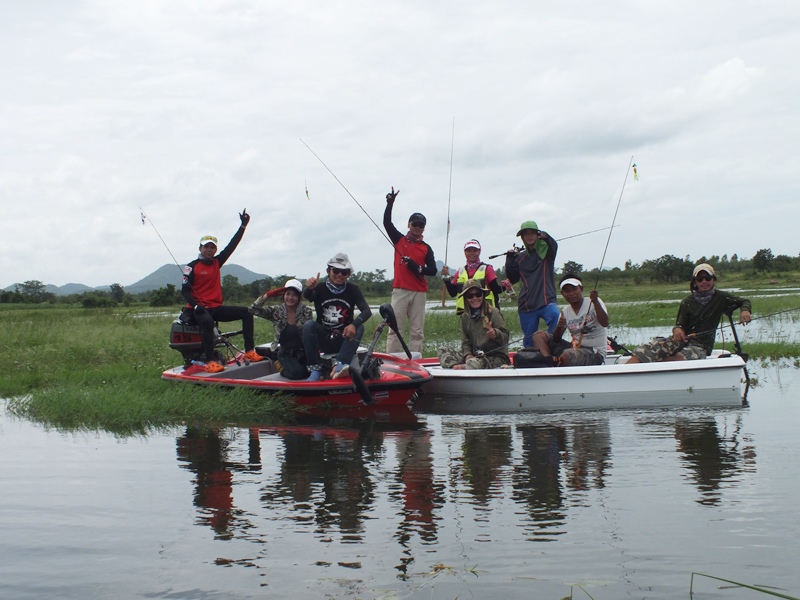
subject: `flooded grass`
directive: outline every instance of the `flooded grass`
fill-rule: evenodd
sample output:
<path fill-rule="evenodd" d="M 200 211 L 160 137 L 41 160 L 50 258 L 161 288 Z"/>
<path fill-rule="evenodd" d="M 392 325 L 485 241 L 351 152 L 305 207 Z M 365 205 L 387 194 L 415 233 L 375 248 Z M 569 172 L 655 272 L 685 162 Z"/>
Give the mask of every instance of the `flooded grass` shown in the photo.
<path fill-rule="evenodd" d="M 0 386 L 0 397 L 8 398 L 11 413 L 57 427 L 85 427 L 133 431 L 180 422 L 236 422 L 287 418 L 286 400 L 239 390 L 223 390 L 169 384 L 159 379 L 162 371 L 181 362 L 180 355 L 168 347 L 169 326 L 179 310 L 138 308 L 88 309 L 61 306 L 28 308 L 18 306 L 0 309 L 0 326 L 3 332 L 0 357 L 6 367 Z M 666 335 L 675 319 L 678 301 L 685 293 L 685 286 L 620 286 L 604 288 L 601 296 L 608 305 L 613 328 L 662 327 Z M 753 299 L 755 320 L 763 319 L 774 330 L 768 339 L 747 344 L 744 349 L 752 358 L 771 359 L 800 357 L 800 347 L 792 334 L 800 317 L 800 296 L 776 288 Z M 460 325 L 452 307 L 434 307 L 426 313 L 424 355 L 435 355 L 441 345 L 460 341 Z M 520 348 L 522 338 L 515 300 L 503 298 L 501 305 L 511 335 L 510 348 Z M 274 334 L 270 323 L 256 318 L 256 342 L 269 343 Z M 379 319 L 376 315 L 366 323 L 364 342 L 368 343 Z M 386 349 L 382 339 L 377 350 Z M 751 290 L 740 292 L 746 297 Z"/>
<path fill-rule="evenodd" d="M 226 423 L 285 418 L 289 415 L 285 398 L 234 390 L 209 389 L 198 386 L 173 385 L 160 379 L 162 370 L 181 362 L 180 355 L 168 347 L 168 332 L 173 316 L 165 313 L 142 319 L 140 312 L 78 309 L 0 311 L 0 325 L 5 333 L 0 352 L 2 363 L 13 366 L 5 373 L 0 386 L 0 397 L 10 398 L 8 406 L 9 413 L 58 428 L 100 428 L 112 431 L 142 431 L 149 428 L 189 422 L 215 422 Z"/>

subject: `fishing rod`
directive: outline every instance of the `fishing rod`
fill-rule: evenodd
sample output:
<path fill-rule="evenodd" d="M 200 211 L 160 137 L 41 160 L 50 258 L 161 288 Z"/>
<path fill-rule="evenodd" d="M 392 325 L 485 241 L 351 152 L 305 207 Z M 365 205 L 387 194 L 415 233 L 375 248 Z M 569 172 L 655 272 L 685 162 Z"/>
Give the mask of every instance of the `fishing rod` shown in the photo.
<path fill-rule="evenodd" d="M 327 165 L 308 145 L 301 137 L 300 140 L 306 147 L 333 177 L 346 192 L 378 230 L 379 230 L 381 234 L 399 255 L 399 252 L 388 236 L 372 218 L 343 183 L 339 179 Z"/>
<path fill-rule="evenodd" d="M 598 273 L 594 289 L 597 289 L 598 284 L 604 261 L 616 219 L 624 190 L 634 157 L 632 155 L 628 168 L 626 169 L 626 173 L 614 215 L 604 251 Z"/>
<path fill-rule="evenodd" d="M 183 269 L 180 265 L 163 238 L 148 215 L 144 211 L 140 206 L 140 214 L 142 223 L 144 226 L 145 221 L 149 222 L 151 226 L 159 238 L 171 257 L 181 273 L 182 278 L 183 276 Z"/>
<path fill-rule="evenodd" d="M 593 233 L 610 229 L 621 226 L 622 225 L 617 225 L 610 227 L 605 227 L 569 236 L 557 239 L 556 241 L 558 242 L 586 235 Z M 508 251 L 493 255 L 492 255 L 487 258 L 492 259 L 497 258 L 517 251 L 522 249 L 520 248 L 518 249 L 514 244 L 515 251 Z"/>
<path fill-rule="evenodd" d="M 446 237 L 446 244 L 444 265 L 446 266 L 448 260 L 449 238 L 450 229 L 451 225 L 450 220 L 451 193 L 452 187 L 453 153 L 454 145 L 454 127 L 455 117 L 453 121 L 451 137 L 451 155 L 449 181 L 447 218 Z M 446 282 L 443 282 L 442 288 L 441 307 L 445 308 L 446 293 L 447 287 Z"/>

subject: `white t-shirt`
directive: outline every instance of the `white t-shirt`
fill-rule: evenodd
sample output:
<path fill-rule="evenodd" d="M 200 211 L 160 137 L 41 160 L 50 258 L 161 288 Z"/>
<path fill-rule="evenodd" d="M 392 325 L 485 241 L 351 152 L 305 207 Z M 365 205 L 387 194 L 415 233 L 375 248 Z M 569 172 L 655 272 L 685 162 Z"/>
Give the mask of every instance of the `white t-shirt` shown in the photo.
<path fill-rule="evenodd" d="M 607 348 L 607 328 L 600 325 L 597 321 L 596 311 L 589 298 L 584 298 L 581 306 L 577 314 L 573 309 L 571 305 L 568 304 L 561 310 L 566 320 L 566 324 L 573 340 L 581 339 L 581 347 L 595 348 L 600 353 L 605 355 Z M 604 303 L 598 297 L 598 301 L 602 307 L 607 313 Z M 584 330 L 583 337 L 580 339 L 582 327 Z"/>

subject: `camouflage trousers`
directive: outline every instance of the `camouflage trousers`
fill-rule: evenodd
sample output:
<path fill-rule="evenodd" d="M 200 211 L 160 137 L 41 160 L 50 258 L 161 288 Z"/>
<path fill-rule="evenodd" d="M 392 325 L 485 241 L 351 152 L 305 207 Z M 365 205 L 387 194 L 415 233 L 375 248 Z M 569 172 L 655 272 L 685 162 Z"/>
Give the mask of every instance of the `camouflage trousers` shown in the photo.
<path fill-rule="evenodd" d="M 643 363 L 657 362 L 680 353 L 687 360 L 698 360 L 705 359 L 707 355 L 705 350 L 701 345 L 697 344 L 693 341 L 686 343 L 677 343 L 672 336 L 667 337 L 657 337 L 650 341 L 636 348 L 632 353 L 635 356 Z"/>
<path fill-rule="evenodd" d="M 440 348 L 438 354 L 441 366 L 450 369 L 459 364 L 465 364 L 467 369 L 491 369 L 498 368 L 509 364 L 508 356 L 500 352 L 496 352 L 477 357 L 470 358 L 465 361 L 464 356 L 460 349 L 446 348 Z"/>

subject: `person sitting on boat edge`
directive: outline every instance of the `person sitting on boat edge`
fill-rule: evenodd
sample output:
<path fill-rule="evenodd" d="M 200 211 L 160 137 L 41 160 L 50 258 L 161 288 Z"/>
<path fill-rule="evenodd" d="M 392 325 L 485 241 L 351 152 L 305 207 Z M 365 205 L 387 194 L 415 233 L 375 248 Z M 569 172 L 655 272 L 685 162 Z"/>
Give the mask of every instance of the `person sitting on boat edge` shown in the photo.
<path fill-rule="evenodd" d="M 523 347 L 531 347 L 533 333 L 538 330 L 540 318 L 548 325 L 548 332 L 552 333 L 558 322 L 560 315 L 556 302 L 554 263 L 558 247 L 557 242 L 546 232 L 540 230 L 535 221 L 526 221 L 521 224 L 516 235 L 521 238 L 525 248 L 522 252 L 515 247 L 506 254 L 505 268 L 506 276 L 512 285 L 522 280 L 522 287 L 518 295 L 518 308 L 520 323 L 523 333 Z"/>
<path fill-rule="evenodd" d="M 533 334 L 533 346 L 542 356 L 554 358 L 554 366 L 587 366 L 604 364 L 607 350 L 607 329 L 609 322 L 608 312 L 597 291 L 591 290 L 588 298 L 583 297 L 583 281 L 578 275 L 566 274 L 560 280 L 559 287 L 567 305 L 562 310 L 556 327 L 552 334 L 542 330 Z M 571 343 L 563 339 L 563 334 L 568 330 L 573 338 Z"/>
<path fill-rule="evenodd" d="M 499 368 L 510 364 L 508 349 L 509 332 L 499 309 L 488 302 L 485 297 L 491 292 L 476 280 L 469 280 L 464 283 L 464 288 L 460 294 L 465 299 L 466 309 L 461 315 L 461 350 L 453 348 L 440 348 L 438 354 L 442 367 L 460 370 L 469 369 L 488 369 Z"/>
<path fill-rule="evenodd" d="M 449 267 L 445 264 L 441 270 L 443 282 L 452 298 L 457 296 L 456 305 L 456 314 L 461 315 L 465 309 L 465 303 L 461 292 L 466 281 L 471 279 L 479 281 L 484 288 L 489 288 L 492 293 L 486 297 L 486 301 L 499 308 L 499 299 L 502 292 L 497 276 L 492 265 L 482 262 L 480 258 L 481 246 L 478 240 L 472 239 L 465 243 L 464 252 L 466 259 L 466 266 L 459 267 L 451 279 L 449 272 Z"/>
<path fill-rule="evenodd" d="M 224 306 L 220 269 L 230 257 L 240 242 L 251 217 L 244 209 L 240 216 L 241 225 L 228 244 L 221 252 L 217 254 L 217 238 L 210 235 L 202 236 L 199 245 L 199 256 L 184 267 L 181 293 L 187 302 L 184 312 L 191 314 L 200 327 L 206 372 L 220 372 L 224 370 L 224 365 L 217 361 L 214 349 L 215 343 L 215 321 L 227 322 L 241 320 L 245 347 L 244 359 L 251 362 L 264 360 L 254 349 L 254 325 L 253 316 L 245 306 Z"/>
<path fill-rule="evenodd" d="M 386 205 L 383 218 L 384 228 L 394 248 L 393 266 L 394 264 L 391 302 L 396 318 L 398 330 L 402 336 L 407 322 L 409 331 L 408 346 L 412 352 L 422 353 L 423 349 L 425 308 L 428 286 L 425 277 L 436 275 L 437 271 L 433 249 L 422 239 L 426 224 L 426 217 L 418 212 L 411 214 L 408 220 L 408 229 L 406 234 L 401 233 L 392 222 L 393 205 L 399 192 L 393 188 L 386 196 Z M 393 331 L 389 331 L 387 337 L 387 353 L 398 354 L 404 351 L 400 341 Z"/>
<path fill-rule="evenodd" d="M 739 308 L 740 312 L 739 324 L 746 324 L 751 321 L 751 304 L 749 300 L 715 288 L 715 283 L 717 279 L 714 268 L 706 263 L 701 263 L 694 268 L 690 285 L 691 294 L 682 298 L 671 337 L 658 337 L 636 348 L 627 364 L 667 361 L 692 360 L 704 359 L 712 352 L 715 341 L 716 330 L 723 315 L 733 308 Z"/>
<path fill-rule="evenodd" d="M 328 277 L 323 285 L 319 285 L 319 274 L 308 279 L 303 296 L 308 300 L 314 302 L 317 320 L 309 320 L 302 326 L 302 338 L 310 374 L 307 381 L 320 381 L 323 377 L 320 350 L 326 353 L 337 352 L 337 357 L 329 377 L 336 379 L 347 375 L 350 363 L 355 355 L 364 332 L 363 324 L 371 317 L 372 313 L 359 287 L 346 281 L 354 271 L 347 254 L 339 253 L 328 261 L 327 266 Z M 353 315 L 357 307 L 360 312 L 358 316 Z"/>
<path fill-rule="evenodd" d="M 303 287 L 300 281 L 296 279 L 288 279 L 282 289 L 269 291 L 264 294 L 253 302 L 249 309 L 250 313 L 255 316 L 263 318 L 272 322 L 274 329 L 274 340 L 271 346 L 272 353 L 277 353 L 277 361 L 282 376 L 294 380 L 304 379 L 308 376 L 301 332 L 302 326 L 308 321 L 313 320 L 314 316 L 311 308 L 301 302 Z M 282 304 L 263 306 L 269 298 L 275 297 L 282 294 Z"/>

